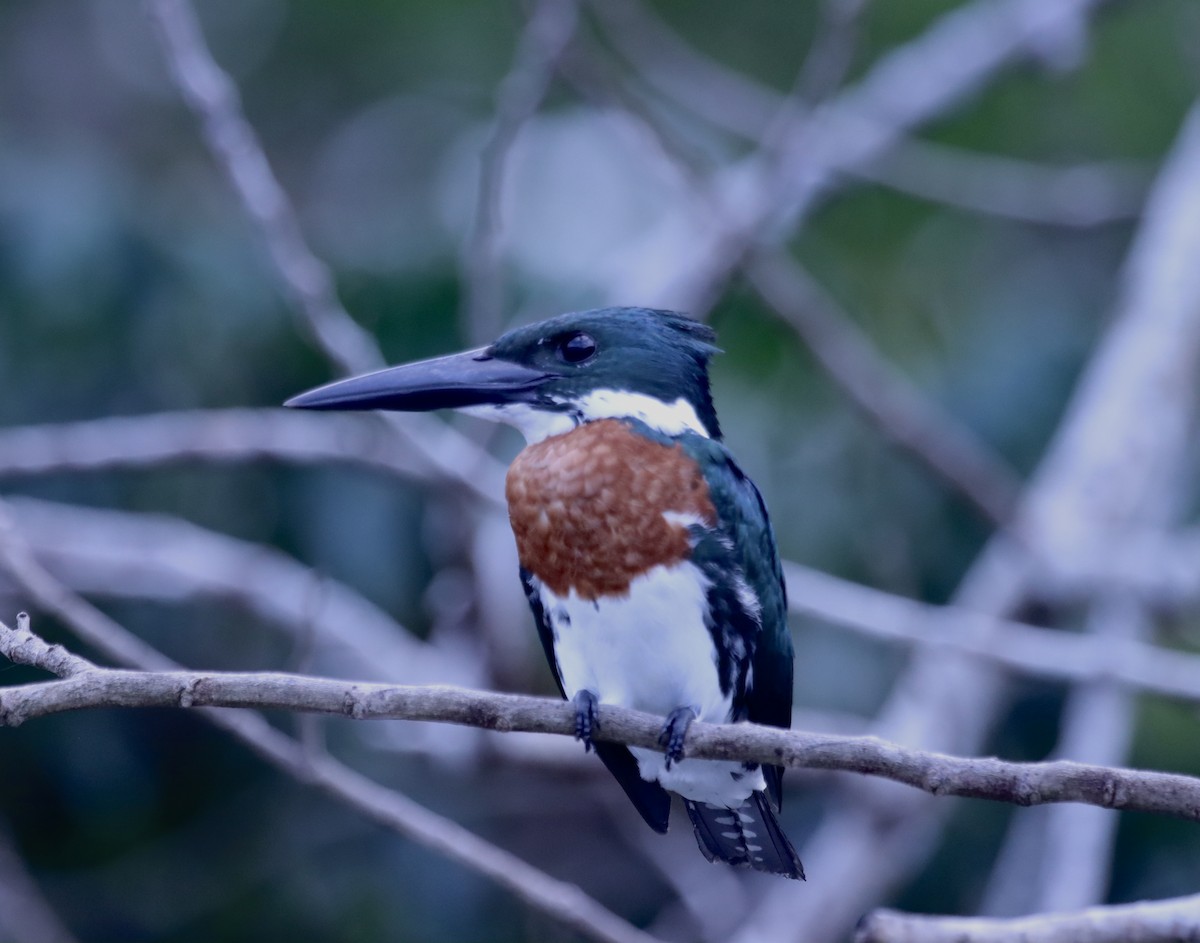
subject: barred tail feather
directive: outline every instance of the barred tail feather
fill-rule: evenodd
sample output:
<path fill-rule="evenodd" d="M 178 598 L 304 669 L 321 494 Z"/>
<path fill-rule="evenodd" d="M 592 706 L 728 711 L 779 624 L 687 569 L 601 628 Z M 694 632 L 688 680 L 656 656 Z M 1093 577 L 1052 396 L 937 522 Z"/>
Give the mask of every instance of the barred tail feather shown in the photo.
<path fill-rule="evenodd" d="M 801 880 L 805 878 L 803 867 L 790 841 L 782 830 L 763 792 L 758 790 L 737 810 L 684 799 L 684 803 L 701 850 L 709 861 L 721 860 L 735 866 L 746 865 L 758 870 Z"/>

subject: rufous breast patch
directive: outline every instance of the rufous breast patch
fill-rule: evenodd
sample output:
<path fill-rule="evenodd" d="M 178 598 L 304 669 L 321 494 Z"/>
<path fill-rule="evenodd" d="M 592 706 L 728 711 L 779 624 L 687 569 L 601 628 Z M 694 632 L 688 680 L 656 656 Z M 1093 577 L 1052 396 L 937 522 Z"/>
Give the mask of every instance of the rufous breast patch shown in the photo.
<path fill-rule="evenodd" d="M 506 481 L 506 495 L 520 562 L 554 592 L 564 596 L 572 589 L 584 599 L 626 594 L 633 579 L 657 565 L 685 561 L 692 550 L 687 528 L 690 523 L 716 524 L 716 512 L 699 465 L 677 445 L 667 445 L 643 436 L 619 419 L 606 419 L 584 424 L 565 434 L 548 438 L 524 449 L 511 464 Z"/>

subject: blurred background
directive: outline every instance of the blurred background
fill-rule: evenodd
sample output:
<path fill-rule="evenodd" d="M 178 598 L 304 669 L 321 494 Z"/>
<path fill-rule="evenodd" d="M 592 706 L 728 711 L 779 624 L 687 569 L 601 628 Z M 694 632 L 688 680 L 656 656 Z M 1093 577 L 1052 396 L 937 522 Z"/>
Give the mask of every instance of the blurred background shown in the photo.
<path fill-rule="evenodd" d="M 1192 2 L 761 0 L 724 4 L 631 0 L 585 2 L 202 0 L 193 16 L 178 0 L 0 3 L 0 487 L 14 530 L 49 571 L 171 658 L 193 668 L 302 671 L 341 677 L 554 693 L 519 585 L 499 484 L 516 435 L 461 418 L 292 415 L 277 408 L 286 397 L 346 372 L 458 350 L 537 317 L 612 303 L 676 307 L 711 321 L 725 351 L 712 370 L 726 441 L 764 493 L 793 579 L 797 727 L 881 735 L 928 748 L 1025 760 L 1060 757 L 1200 774 L 1196 701 L 1111 683 L 1096 652 L 1125 643 L 1200 654 L 1188 528 L 1196 503 L 1192 426 L 1196 297 L 1187 293 L 1188 221 L 1199 215 L 1200 150 L 1184 130 L 1200 85 L 1200 8 Z M 564 738 L 489 735 L 455 727 L 276 716 L 272 723 L 560 878 L 662 939 L 846 939 L 859 915 L 881 903 L 921 912 L 1008 915 L 1195 892 L 1200 884 L 1200 830 L 1174 819 L 932 798 L 849 775 L 790 772 L 783 820 L 810 872 L 805 887 L 720 869 L 701 860 L 680 810 L 667 838 L 649 833 L 601 766 Z M 567 940 L 574 935 L 494 884 L 275 770 L 195 714 L 93 711 L 40 720 L 0 733 L 0 927 L 16 939 L 144 940 Z M 0 569 L 0 620 L 28 607 L 39 633 L 108 664 Z M 1038 646 L 1050 632 L 1078 642 L 1080 678 Z M 924 643 L 936 634 L 973 639 L 978 658 Z M 1028 651 L 1030 670 L 997 667 L 987 652 Z M 1124 353 L 1152 382 L 1117 381 Z M 33 681 L 39 673 L 6 666 L 0 684 Z M 1030 639 L 995 618 L 1041 626 Z M 904 599 L 952 607 L 913 611 Z"/>

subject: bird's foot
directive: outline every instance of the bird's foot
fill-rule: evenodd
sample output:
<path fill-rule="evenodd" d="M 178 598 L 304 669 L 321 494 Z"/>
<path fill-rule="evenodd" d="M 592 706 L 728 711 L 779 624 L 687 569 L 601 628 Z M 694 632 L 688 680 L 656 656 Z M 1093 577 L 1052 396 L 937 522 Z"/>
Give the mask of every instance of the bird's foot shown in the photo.
<path fill-rule="evenodd" d="M 666 758 L 666 768 L 670 769 L 673 764 L 680 761 L 684 758 L 684 745 L 687 732 L 691 724 L 698 716 L 697 712 L 693 707 L 678 707 L 669 714 L 658 739 L 658 743 L 664 750 Z"/>
<path fill-rule="evenodd" d="M 585 752 L 590 752 L 593 748 L 593 733 L 599 731 L 600 725 L 598 714 L 599 703 L 595 694 L 585 689 L 577 692 L 572 701 L 575 711 L 575 738 L 584 744 Z"/>

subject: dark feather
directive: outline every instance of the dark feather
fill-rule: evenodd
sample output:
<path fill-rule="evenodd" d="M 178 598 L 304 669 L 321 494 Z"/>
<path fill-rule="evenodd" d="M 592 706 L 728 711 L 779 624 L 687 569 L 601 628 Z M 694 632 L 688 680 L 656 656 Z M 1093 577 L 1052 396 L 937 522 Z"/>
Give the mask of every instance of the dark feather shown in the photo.
<path fill-rule="evenodd" d="M 726 448 L 719 442 L 689 432 L 678 440 L 687 453 L 697 461 L 703 471 L 719 520 L 716 530 L 699 533 L 694 560 L 707 570 L 716 590 L 720 584 L 722 596 L 712 601 L 720 604 L 724 623 L 713 627 L 718 649 L 730 647 L 728 635 L 744 636 L 751 675 L 749 682 L 734 691 L 734 718 L 782 728 L 790 727 L 793 686 L 793 645 L 787 621 L 786 590 L 774 536 L 763 500 L 756 486 L 739 468 Z M 759 620 L 754 620 L 728 582 L 732 574 L 739 574 L 760 603 Z M 769 796 L 777 809 L 781 803 L 782 767 L 764 768 Z M 725 631 L 724 645 L 716 633 Z"/>
<path fill-rule="evenodd" d="M 755 792 L 740 809 L 723 808 L 685 799 L 684 803 L 701 850 L 709 861 L 720 860 L 735 866 L 748 866 L 757 870 L 803 880 L 805 876 L 802 864 L 789 840 L 780 827 L 766 798 L 761 792 Z"/>

